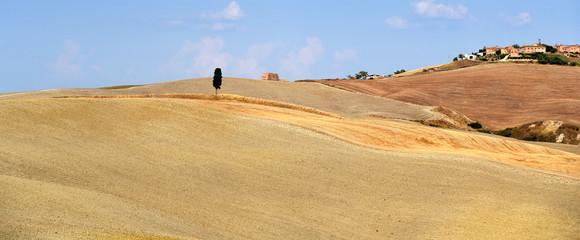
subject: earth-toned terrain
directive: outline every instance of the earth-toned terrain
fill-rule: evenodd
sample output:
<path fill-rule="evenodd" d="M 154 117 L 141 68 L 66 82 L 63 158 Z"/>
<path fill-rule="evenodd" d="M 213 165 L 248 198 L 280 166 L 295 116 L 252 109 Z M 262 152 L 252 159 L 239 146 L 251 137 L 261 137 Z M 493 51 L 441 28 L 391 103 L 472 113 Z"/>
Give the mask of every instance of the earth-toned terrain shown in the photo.
<path fill-rule="evenodd" d="M 371 81 L 363 80 L 329 80 L 321 81 L 327 84 L 354 91 L 427 106 L 442 106 L 456 110 L 470 118 L 481 123 L 485 126 L 495 130 L 513 127 L 538 121 L 553 120 L 580 125 L 580 95 L 578 91 L 580 84 L 580 68 L 574 67 L 532 64 L 496 63 L 463 68 L 447 71 L 412 75 L 405 77 Z"/>
<path fill-rule="evenodd" d="M 218 93 L 227 94 L 232 94 L 279 101 L 311 107 L 351 117 L 366 117 L 373 114 L 396 118 L 415 119 L 426 119 L 437 118 L 438 114 L 431 111 L 432 107 L 406 103 L 394 100 L 363 94 L 349 92 L 317 83 L 298 83 L 266 81 L 225 77 L 223 81 L 222 90 Z M 212 87 L 211 78 L 202 78 L 200 79 L 189 79 L 141 86 L 124 89 L 59 89 L 30 92 L 0 94 L 0 100 L 7 99 L 49 97 L 74 96 L 108 95 L 154 94 L 165 93 L 186 93 L 213 94 L 216 90 Z"/>
<path fill-rule="evenodd" d="M 213 91 L 210 79 L 193 79 L 122 89 L 62 89 L 34 92 L 0 94 L 0 227 L 0 239 L 15 239 L 574 239 L 579 235 L 580 159 L 576 146 L 539 145 L 507 138 L 463 131 L 434 128 L 399 119 L 433 119 L 440 116 L 429 106 L 422 106 L 341 90 L 315 83 L 288 83 L 226 78 L 221 93 L 242 95 L 205 96 Z M 372 118 L 368 115 L 380 115 L 386 118 Z"/>

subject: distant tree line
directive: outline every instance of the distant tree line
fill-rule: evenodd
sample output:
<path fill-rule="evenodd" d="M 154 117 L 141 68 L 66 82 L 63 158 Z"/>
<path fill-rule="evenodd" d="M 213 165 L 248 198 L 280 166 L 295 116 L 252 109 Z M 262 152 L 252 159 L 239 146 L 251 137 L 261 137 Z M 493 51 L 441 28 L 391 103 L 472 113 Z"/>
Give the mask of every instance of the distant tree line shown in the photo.
<path fill-rule="evenodd" d="M 366 79 L 369 75 L 367 71 L 360 71 L 360 72 L 355 74 L 354 76 L 350 75 L 347 75 L 347 79 Z"/>
<path fill-rule="evenodd" d="M 406 72 L 406 70 L 405 69 L 401 69 L 396 71 L 395 70 L 394 74 L 398 74 Z"/>
<path fill-rule="evenodd" d="M 378 76 L 374 74 L 372 75 L 371 75 L 366 71 L 360 71 L 354 75 L 348 75 L 347 74 L 346 79 L 362 79 L 360 80 L 367 79 L 373 79 L 371 78 Z M 398 74 L 406 72 L 406 70 L 405 69 L 401 69 L 396 71 L 395 70 L 394 74 Z M 392 75 L 387 75 L 390 76 Z"/>

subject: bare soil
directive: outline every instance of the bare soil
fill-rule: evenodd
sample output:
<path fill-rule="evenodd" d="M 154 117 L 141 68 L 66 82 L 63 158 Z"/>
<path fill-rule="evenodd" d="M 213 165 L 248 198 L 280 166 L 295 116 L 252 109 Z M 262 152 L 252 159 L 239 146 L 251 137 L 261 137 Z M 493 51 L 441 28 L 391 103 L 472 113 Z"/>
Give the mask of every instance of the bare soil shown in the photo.
<path fill-rule="evenodd" d="M 488 64 L 454 70 L 405 77 L 380 80 L 329 80 L 320 82 L 349 90 L 427 106 L 442 106 L 459 111 L 471 119 L 480 122 L 486 127 L 496 130 L 522 125 L 528 123 L 547 120 L 555 120 L 580 125 L 580 96 L 578 92 L 580 84 L 580 67 L 556 66 L 533 64 L 496 63 L 498 64 Z"/>

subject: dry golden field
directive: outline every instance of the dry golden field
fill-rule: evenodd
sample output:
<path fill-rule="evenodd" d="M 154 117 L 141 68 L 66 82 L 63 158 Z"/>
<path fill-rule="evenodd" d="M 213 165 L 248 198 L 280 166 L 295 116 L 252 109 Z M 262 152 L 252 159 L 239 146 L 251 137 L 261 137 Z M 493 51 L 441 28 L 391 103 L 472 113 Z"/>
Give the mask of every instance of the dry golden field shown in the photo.
<path fill-rule="evenodd" d="M 0 238 L 17 239 L 573 239 L 580 235 L 578 224 L 580 188 L 578 177 L 578 155 L 513 140 L 428 127 L 401 121 L 358 118 L 353 106 L 328 106 L 319 112 L 287 104 L 245 101 L 160 98 L 34 98 L 52 91 L 30 93 L 0 97 Z M 144 93 L 135 92 L 138 88 L 115 92 L 121 94 L 151 94 L 140 87 Z M 77 95 L 93 95 L 103 90 L 76 91 Z M 55 90 L 61 97 L 68 90 Z"/>
<path fill-rule="evenodd" d="M 312 82 L 303 82 L 299 83 L 289 82 L 279 82 L 225 77 L 219 94 L 231 94 L 290 103 L 314 108 L 348 117 L 365 118 L 369 115 L 379 115 L 392 118 L 415 119 L 427 119 L 438 118 L 439 114 L 432 112 L 432 107 L 416 105 L 364 94 L 350 92 Z M 200 94 L 212 94 L 216 91 L 212 86 L 212 78 L 201 78 L 199 79 L 189 79 L 160 83 L 125 89 L 59 89 L 30 92 L 0 94 L 0 100 L 8 99 L 39 98 L 48 97 L 71 96 L 112 95 L 157 94 L 189 94 L 193 93 Z"/>

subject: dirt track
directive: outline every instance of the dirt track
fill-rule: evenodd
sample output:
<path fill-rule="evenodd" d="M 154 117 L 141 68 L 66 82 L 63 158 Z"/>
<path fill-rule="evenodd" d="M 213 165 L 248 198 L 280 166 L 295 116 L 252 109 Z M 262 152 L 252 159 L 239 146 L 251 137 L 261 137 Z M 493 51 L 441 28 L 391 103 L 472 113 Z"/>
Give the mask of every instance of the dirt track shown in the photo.
<path fill-rule="evenodd" d="M 577 90 L 580 85 L 580 67 L 551 66 L 535 64 L 524 64 L 502 63 L 483 65 L 450 71 L 433 73 L 406 77 L 372 81 L 360 80 L 327 80 L 322 82 L 343 88 L 372 95 L 381 96 L 406 102 L 430 106 L 442 106 L 452 108 L 481 123 L 486 126 L 497 130 L 542 120 L 557 120 L 580 125 L 580 95 Z"/>
<path fill-rule="evenodd" d="M 332 238 L 363 239 L 473 239 L 554 238 L 573 239 L 580 234 L 576 224 L 580 209 L 580 186 L 579 181 L 474 159 L 428 153 L 420 154 L 380 151 L 355 146 L 315 132 L 262 117 L 293 116 L 292 121 L 303 118 L 313 125 L 319 116 L 294 111 L 227 103 L 222 104 L 174 99 L 32 99 L 0 101 L 0 220 L 0 238 L 79 239 L 141 238 L 158 239 L 309 239 Z M 397 122 L 383 126 L 399 135 Z M 343 127 L 331 122 L 330 127 Z"/>

